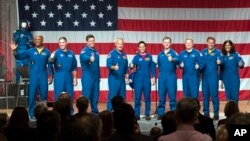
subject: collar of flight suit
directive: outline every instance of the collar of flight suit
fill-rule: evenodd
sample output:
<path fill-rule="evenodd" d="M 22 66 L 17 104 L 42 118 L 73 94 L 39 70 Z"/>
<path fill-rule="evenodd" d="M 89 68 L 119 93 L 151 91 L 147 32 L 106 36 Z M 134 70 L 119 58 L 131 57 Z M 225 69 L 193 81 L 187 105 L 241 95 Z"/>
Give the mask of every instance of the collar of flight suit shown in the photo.
<path fill-rule="evenodd" d="M 41 48 L 41 49 L 37 47 L 36 48 L 37 52 L 40 54 L 44 49 L 44 47 Z"/>
<path fill-rule="evenodd" d="M 123 50 L 121 51 L 117 51 L 119 50 L 115 49 L 118 54 L 124 54 Z"/>
<path fill-rule="evenodd" d="M 211 51 L 208 49 L 207 48 L 208 54 L 209 54 L 213 53 L 215 50 L 215 46 Z"/>
<path fill-rule="evenodd" d="M 190 52 L 186 49 L 185 51 L 188 53 L 192 53 L 194 49 L 193 47 Z"/>

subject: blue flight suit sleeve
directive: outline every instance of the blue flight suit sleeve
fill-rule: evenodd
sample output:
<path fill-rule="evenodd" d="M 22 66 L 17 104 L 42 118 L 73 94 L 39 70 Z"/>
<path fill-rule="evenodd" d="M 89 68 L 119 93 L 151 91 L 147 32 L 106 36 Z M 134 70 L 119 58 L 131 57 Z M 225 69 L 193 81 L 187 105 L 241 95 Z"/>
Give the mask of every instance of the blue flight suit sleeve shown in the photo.
<path fill-rule="evenodd" d="M 151 73 L 152 77 L 156 77 L 156 64 L 153 60 L 151 55 L 151 60 L 150 65 Z"/>
<path fill-rule="evenodd" d="M 51 62 L 50 64 L 49 58 L 51 54 L 48 50 L 48 59 L 47 57 L 48 61 L 48 72 L 49 76 L 54 74 L 53 68 L 53 64 Z"/>
<path fill-rule="evenodd" d="M 90 62 L 90 57 L 92 57 L 88 55 L 87 52 L 83 51 L 82 51 L 80 55 L 80 59 L 81 63 L 82 64 Z"/>
<path fill-rule="evenodd" d="M 177 53 L 177 52 L 174 51 L 173 56 L 174 62 L 177 66 L 179 63 L 179 57 Z"/>
<path fill-rule="evenodd" d="M 199 59 L 197 61 L 199 65 L 199 70 L 202 70 L 205 64 L 204 62 L 204 58 L 202 54 L 202 53 L 199 52 L 197 59 Z"/>
<path fill-rule="evenodd" d="M 27 33 L 29 34 L 28 37 L 29 43 L 28 41 L 29 45 L 29 48 L 32 48 L 33 46 L 33 35 L 29 32 Z"/>
<path fill-rule="evenodd" d="M 160 62 L 160 58 L 159 60 L 160 54 L 160 52 L 157 57 L 157 61 L 155 65 L 159 64 L 158 65 L 158 69 L 159 68 Z"/>
<path fill-rule="evenodd" d="M 125 64 L 126 62 L 125 67 L 125 74 L 128 74 L 129 70 L 128 72 L 128 60 L 126 60 Z M 127 55 L 126 56 L 127 58 Z"/>
<path fill-rule="evenodd" d="M 182 69 L 184 68 L 180 67 L 180 65 L 183 61 L 184 63 L 183 56 L 184 52 L 181 52 L 178 59 L 178 63 L 177 63 L 180 69 Z"/>
<path fill-rule="evenodd" d="M 111 54 L 112 53 L 109 53 L 107 59 L 106 64 L 109 70 L 110 69 L 111 71 L 113 64 L 113 58 Z"/>
<path fill-rule="evenodd" d="M 243 68 L 244 68 L 245 63 L 244 62 L 242 58 L 239 53 L 236 52 L 237 56 L 237 59 L 238 63 L 242 62 L 242 66 L 240 66 L 238 67 L 242 69 Z"/>
<path fill-rule="evenodd" d="M 135 56 L 134 57 L 131 63 L 134 65 L 134 68 L 138 67 L 137 66 L 137 55 Z"/>
<path fill-rule="evenodd" d="M 77 71 L 77 61 L 75 56 L 74 54 L 74 58 L 72 66 L 72 71 Z"/>

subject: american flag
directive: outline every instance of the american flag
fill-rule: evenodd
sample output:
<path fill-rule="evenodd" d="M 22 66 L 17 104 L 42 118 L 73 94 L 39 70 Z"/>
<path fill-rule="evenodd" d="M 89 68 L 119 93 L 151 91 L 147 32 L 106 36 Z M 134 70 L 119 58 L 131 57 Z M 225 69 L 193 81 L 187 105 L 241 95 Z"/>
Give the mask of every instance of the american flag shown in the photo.
<path fill-rule="evenodd" d="M 230 39 L 236 44 L 236 50 L 242 55 L 246 67 L 239 71 L 241 79 L 240 94 L 240 99 L 247 99 L 249 94 L 250 72 L 249 68 L 250 64 L 250 1 L 248 0 L 161 0 L 82 0 L 18 0 L 19 20 L 28 19 L 33 35 L 42 34 L 44 37 L 45 46 L 54 52 L 58 47 L 58 37 L 65 36 L 68 38 L 69 48 L 76 53 L 78 62 L 78 79 L 79 84 L 75 88 L 75 97 L 81 96 L 81 72 L 79 60 L 79 55 L 80 51 L 85 45 L 85 36 L 92 33 L 96 38 L 96 48 L 100 54 L 101 80 L 101 85 L 100 101 L 106 101 L 108 93 L 108 82 L 107 84 L 108 70 L 106 67 L 106 60 L 108 52 L 114 48 L 114 39 L 122 36 L 125 40 L 124 52 L 128 54 L 128 60 L 131 61 L 137 50 L 137 43 L 143 39 L 147 44 L 147 52 L 153 55 L 154 61 L 156 61 L 157 55 L 163 48 L 161 43 L 164 36 L 170 36 L 173 41 L 172 48 L 179 53 L 185 49 L 183 40 L 187 37 L 193 37 L 196 49 L 201 50 L 206 46 L 206 38 L 213 35 L 216 39 L 217 47 L 221 49 L 221 45 L 225 40 Z M 181 70 L 177 70 L 178 78 L 178 89 L 177 98 L 182 97 L 182 93 Z M 133 99 L 133 92 L 127 85 L 127 100 L 130 101 Z M 152 85 L 152 100 L 155 100 L 157 92 L 157 87 Z M 49 88 L 49 100 L 53 100 L 53 84 Z M 220 99 L 225 100 L 225 91 L 220 89 Z M 203 97 L 201 92 L 200 97 Z"/>

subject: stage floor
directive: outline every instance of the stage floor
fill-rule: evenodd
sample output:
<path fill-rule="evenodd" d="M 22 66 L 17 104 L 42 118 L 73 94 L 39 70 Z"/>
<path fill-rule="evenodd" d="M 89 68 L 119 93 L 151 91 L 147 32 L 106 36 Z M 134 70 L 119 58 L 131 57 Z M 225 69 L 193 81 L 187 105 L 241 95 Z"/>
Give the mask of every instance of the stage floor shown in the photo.
<path fill-rule="evenodd" d="M 250 101 L 246 100 L 244 101 L 239 101 L 239 108 L 241 112 L 249 112 L 250 114 Z M 224 115 L 224 109 L 226 102 L 227 101 L 220 101 L 220 111 L 219 113 L 222 118 Z M 99 112 L 100 112 L 104 110 L 106 110 L 106 103 L 100 103 L 98 104 Z M 156 109 L 156 104 L 157 103 L 153 102 L 151 104 L 151 114 L 154 114 Z M 9 114 L 7 115 L 10 115 L 13 109 L 0 109 L 0 112 L 4 112 Z M 144 102 L 142 102 L 141 110 L 141 114 L 143 115 L 145 107 L 144 104 Z M 211 116 L 213 115 L 212 110 L 213 112 L 212 102 L 210 102 L 210 108 Z M 169 111 L 169 104 L 167 101 L 166 106 L 166 111 Z M 73 104 L 75 112 L 77 112 L 77 107 L 76 109 L 75 103 Z M 202 104 L 203 104 L 201 101 L 201 113 L 203 113 L 202 110 L 202 106 L 203 108 Z M 134 105 L 134 103 L 133 102 L 129 102 L 127 103 L 132 104 L 133 107 Z M 87 110 L 90 111 L 90 108 Z"/>

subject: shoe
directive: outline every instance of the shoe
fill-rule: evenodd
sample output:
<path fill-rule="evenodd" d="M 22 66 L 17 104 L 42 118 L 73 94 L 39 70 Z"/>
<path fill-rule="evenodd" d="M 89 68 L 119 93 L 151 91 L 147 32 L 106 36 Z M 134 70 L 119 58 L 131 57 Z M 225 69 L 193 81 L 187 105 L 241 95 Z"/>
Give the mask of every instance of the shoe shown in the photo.
<path fill-rule="evenodd" d="M 162 116 L 158 116 L 157 119 L 158 120 L 162 120 Z"/>
<path fill-rule="evenodd" d="M 210 118 L 210 115 L 209 114 L 205 114 L 203 115 Z"/>
<path fill-rule="evenodd" d="M 219 116 L 218 115 L 214 115 L 213 120 L 219 120 Z"/>
<path fill-rule="evenodd" d="M 151 120 L 152 119 L 148 116 L 145 116 L 146 121 L 147 120 Z"/>

